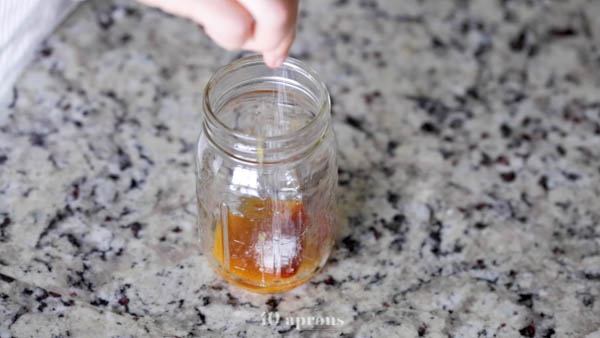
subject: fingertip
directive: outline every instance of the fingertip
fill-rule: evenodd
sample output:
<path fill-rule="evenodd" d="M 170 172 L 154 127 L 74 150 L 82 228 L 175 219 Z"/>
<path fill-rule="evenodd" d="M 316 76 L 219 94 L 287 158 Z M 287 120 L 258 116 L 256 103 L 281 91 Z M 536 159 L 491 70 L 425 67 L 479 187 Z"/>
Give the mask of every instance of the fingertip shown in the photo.
<path fill-rule="evenodd" d="M 220 46 L 230 51 L 242 49 L 244 45 L 248 43 L 254 33 L 254 27 L 255 23 L 251 14 L 241 5 L 235 0 L 200 1 L 194 0 L 187 0 L 197 4 L 196 10 L 192 11 L 190 7 L 190 14 L 195 21 L 202 24 L 206 34 L 214 40 Z"/>
<path fill-rule="evenodd" d="M 277 68 L 281 66 L 285 61 L 286 57 L 277 55 L 273 56 L 274 55 L 263 54 L 263 59 L 266 65 L 271 68 Z"/>
<path fill-rule="evenodd" d="M 285 61 L 286 57 L 285 56 L 281 56 L 281 57 L 276 58 L 274 62 L 274 66 L 277 67 L 279 67 L 283 65 Z"/>
<path fill-rule="evenodd" d="M 295 31 L 292 31 L 276 49 L 268 52 L 263 53 L 263 58 L 265 59 L 265 63 L 272 68 L 276 68 L 282 66 L 285 61 L 287 57 L 292 44 L 295 38 Z"/>

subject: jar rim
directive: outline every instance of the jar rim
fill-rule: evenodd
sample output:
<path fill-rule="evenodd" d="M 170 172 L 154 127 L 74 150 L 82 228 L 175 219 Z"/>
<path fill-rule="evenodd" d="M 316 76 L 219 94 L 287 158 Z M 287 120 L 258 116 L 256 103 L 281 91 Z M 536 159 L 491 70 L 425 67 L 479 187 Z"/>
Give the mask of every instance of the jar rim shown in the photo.
<path fill-rule="evenodd" d="M 228 133 L 236 137 L 245 141 L 252 142 L 258 141 L 259 137 L 247 134 L 236 130 L 229 126 L 221 120 L 213 110 L 210 100 L 210 94 L 212 89 L 220 79 L 229 73 L 244 67 L 258 64 L 262 64 L 266 67 L 263 62 L 262 56 L 258 54 L 254 54 L 237 59 L 230 63 L 220 68 L 212 75 L 204 89 L 203 98 L 205 115 L 218 124 L 218 127 L 224 129 Z M 308 77 L 318 88 L 320 92 L 319 103 L 320 109 L 308 123 L 301 127 L 287 134 L 261 137 L 261 142 L 274 141 L 274 142 L 286 140 L 302 134 L 315 125 L 328 111 L 331 104 L 329 93 L 325 84 L 320 78 L 315 70 L 305 63 L 292 57 L 287 57 L 282 66 L 292 70 L 297 71 Z"/>

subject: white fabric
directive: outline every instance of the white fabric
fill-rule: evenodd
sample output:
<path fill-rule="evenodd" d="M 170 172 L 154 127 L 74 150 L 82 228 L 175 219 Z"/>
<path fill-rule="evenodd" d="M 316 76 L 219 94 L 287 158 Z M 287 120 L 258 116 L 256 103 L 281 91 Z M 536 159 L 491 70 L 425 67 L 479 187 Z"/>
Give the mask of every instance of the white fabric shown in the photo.
<path fill-rule="evenodd" d="M 0 0 L 0 111 L 6 107 L 6 103 L 12 99 L 12 90 L 14 82 L 25 67 L 30 62 L 34 52 L 41 42 L 54 28 L 76 5 L 78 1 L 66 0 Z"/>

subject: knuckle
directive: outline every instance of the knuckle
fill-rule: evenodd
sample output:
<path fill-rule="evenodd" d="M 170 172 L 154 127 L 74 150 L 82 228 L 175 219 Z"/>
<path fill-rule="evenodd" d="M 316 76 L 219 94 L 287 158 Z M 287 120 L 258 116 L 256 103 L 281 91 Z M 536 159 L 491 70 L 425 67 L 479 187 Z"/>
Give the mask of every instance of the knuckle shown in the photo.
<path fill-rule="evenodd" d="M 218 44 L 225 49 L 231 51 L 237 50 L 241 49 L 244 44 L 251 36 L 251 26 L 249 26 L 239 22 L 235 23 L 228 23 L 225 30 L 218 30 L 206 29 L 206 33 Z"/>
<path fill-rule="evenodd" d="M 277 1 L 272 4 L 271 11 L 271 21 L 274 26 L 281 27 L 287 26 L 291 19 L 292 12 L 288 5 L 285 4 L 288 2 L 282 1 Z"/>
<path fill-rule="evenodd" d="M 240 50 L 243 44 L 236 40 L 229 38 L 218 37 L 214 37 L 213 40 L 223 48 L 230 51 Z"/>
<path fill-rule="evenodd" d="M 251 37 L 252 29 L 252 23 L 244 20 L 245 21 L 238 21 L 230 22 L 227 30 L 231 40 L 240 46 L 247 40 Z"/>

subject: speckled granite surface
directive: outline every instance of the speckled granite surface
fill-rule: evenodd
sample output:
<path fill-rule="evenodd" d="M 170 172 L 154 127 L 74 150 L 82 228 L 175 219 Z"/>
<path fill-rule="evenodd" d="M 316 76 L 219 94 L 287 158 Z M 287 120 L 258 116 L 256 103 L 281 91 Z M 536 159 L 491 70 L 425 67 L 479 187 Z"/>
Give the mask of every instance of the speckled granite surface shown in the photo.
<path fill-rule="evenodd" d="M 13 99 L 0 115 L 0 337 L 135 336 L 253 336 L 460 337 L 600 337 L 600 1 L 436 1 L 304 0 L 293 54 L 316 67 L 329 86 L 334 101 L 333 112 L 340 149 L 340 240 L 326 269 L 310 283 L 285 294 L 265 297 L 231 287 L 217 277 L 196 250 L 193 155 L 200 122 L 201 90 L 211 73 L 238 56 L 215 47 L 194 24 L 126 1 L 85 3 L 51 36 L 16 85 Z M 285 319 L 310 316 L 335 317 L 344 325 L 288 325 Z M 274 310 L 282 317 L 278 325 L 263 325 L 261 313 Z"/>

